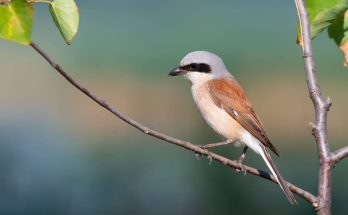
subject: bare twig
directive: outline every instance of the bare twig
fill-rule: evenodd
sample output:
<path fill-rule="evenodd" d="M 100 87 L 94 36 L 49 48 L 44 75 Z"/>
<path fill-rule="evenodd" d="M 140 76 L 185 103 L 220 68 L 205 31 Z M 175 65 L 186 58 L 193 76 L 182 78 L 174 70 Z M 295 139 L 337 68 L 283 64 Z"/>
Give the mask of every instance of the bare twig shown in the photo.
<path fill-rule="evenodd" d="M 343 159 L 348 157 L 348 146 L 346 146 L 332 153 L 331 156 L 332 166 L 336 165 L 337 163 Z"/>
<path fill-rule="evenodd" d="M 303 40 L 303 56 L 305 64 L 305 68 L 309 93 L 315 109 L 315 122 L 310 124 L 314 136 L 316 141 L 319 161 L 319 168 L 318 195 L 320 202 L 318 210 L 318 214 L 330 214 L 331 208 L 331 177 L 330 154 L 327 135 L 327 113 L 331 105 L 330 99 L 322 96 L 320 88 L 317 79 L 315 66 L 312 54 L 311 39 L 310 30 L 309 17 L 304 0 L 295 0 L 300 22 L 301 32 Z"/>
<path fill-rule="evenodd" d="M 91 92 L 76 81 L 63 70 L 61 66 L 56 63 L 35 43 L 31 42 L 30 46 L 34 49 L 56 70 L 69 82 L 80 91 L 101 106 L 107 110 L 120 119 L 146 134 L 173 144 L 192 151 L 198 154 L 204 155 L 212 158 L 212 159 L 237 170 L 241 168 L 238 161 L 231 160 L 224 157 L 220 155 L 210 152 L 206 149 L 202 148 L 201 146 L 195 145 L 189 142 L 177 139 L 151 129 L 143 125 L 124 114 L 112 107 L 104 100 L 99 98 L 93 94 Z M 318 198 L 309 192 L 302 189 L 288 182 L 291 190 L 299 196 L 309 202 L 316 208 L 318 205 Z M 248 166 L 243 165 L 246 171 L 251 174 L 271 181 L 277 183 L 274 177 L 268 173 Z"/>

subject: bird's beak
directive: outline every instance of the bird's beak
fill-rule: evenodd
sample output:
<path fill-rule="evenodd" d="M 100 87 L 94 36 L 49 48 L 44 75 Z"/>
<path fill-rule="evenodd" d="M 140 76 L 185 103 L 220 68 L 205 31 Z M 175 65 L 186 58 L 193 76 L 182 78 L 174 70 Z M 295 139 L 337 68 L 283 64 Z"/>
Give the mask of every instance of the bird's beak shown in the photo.
<path fill-rule="evenodd" d="M 185 72 L 179 67 L 181 66 L 178 66 L 176 67 L 172 70 L 170 71 L 168 75 L 171 76 L 176 76 L 181 75 Z"/>

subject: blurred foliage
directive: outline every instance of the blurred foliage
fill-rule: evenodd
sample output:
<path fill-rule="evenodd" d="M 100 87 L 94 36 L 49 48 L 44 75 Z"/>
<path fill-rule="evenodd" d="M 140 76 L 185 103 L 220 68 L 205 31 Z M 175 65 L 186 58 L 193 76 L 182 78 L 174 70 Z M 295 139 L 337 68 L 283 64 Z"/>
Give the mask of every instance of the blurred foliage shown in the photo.
<path fill-rule="evenodd" d="M 307 125 L 313 116 L 313 110 L 306 87 L 300 48 L 296 46 L 294 40 L 297 16 L 294 3 L 272 0 L 257 2 L 223 0 L 218 3 L 209 0 L 147 1 L 123 0 L 101 2 L 89 0 L 77 1 L 82 16 L 78 35 L 71 47 L 63 46 L 56 28 L 50 19 L 46 4 L 37 4 L 33 37 L 71 74 L 92 91 L 104 98 L 116 107 L 148 126 L 174 136 L 200 144 L 215 142 L 221 140 L 203 122 L 193 104 L 189 90 L 189 83 L 166 76 L 168 72 L 187 53 L 194 50 L 209 50 L 222 56 L 227 66 L 244 87 L 261 118 L 272 141 L 280 151 L 280 158 L 274 160 L 286 179 L 315 193 L 317 180 L 317 160 L 314 142 Z M 0 214 L 203 214 L 314 214 L 309 204 L 299 199 L 299 206 L 290 206 L 279 188 L 269 182 L 249 175 L 245 176 L 214 162 L 210 166 L 206 158 L 197 161 L 193 153 L 143 135 L 113 117 L 71 87 L 47 65 L 33 50 L 5 41 L 0 41 L 1 76 L 0 81 L 0 166 Z M 334 103 L 329 115 L 329 127 L 330 143 L 333 149 L 346 144 L 346 134 L 348 123 L 344 118 L 348 104 L 346 96 L 348 73 L 340 66 L 341 56 L 323 33 L 313 43 L 318 72 L 324 93 L 332 98 Z M 345 201 L 348 188 L 344 179 L 347 175 L 347 160 L 335 167 L 333 182 L 333 214 L 342 214 L 346 212 Z M 231 158 L 237 158 L 243 149 L 225 146 L 214 150 Z M 258 156 L 249 151 L 245 163 L 263 169 L 267 169 Z M 268 24 L 255 26 L 255 17 Z"/>

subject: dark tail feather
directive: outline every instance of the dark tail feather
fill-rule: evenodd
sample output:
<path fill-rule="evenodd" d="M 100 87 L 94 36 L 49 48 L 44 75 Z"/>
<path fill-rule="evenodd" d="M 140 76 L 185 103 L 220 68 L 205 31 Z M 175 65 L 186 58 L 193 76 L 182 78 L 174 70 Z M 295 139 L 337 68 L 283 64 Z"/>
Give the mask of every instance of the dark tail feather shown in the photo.
<path fill-rule="evenodd" d="M 288 200 L 291 204 L 297 204 L 297 202 L 292 192 L 291 192 L 287 182 L 285 182 L 285 181 L 276 167 L 267 150 L 264 146 L 261 146 L 262 150 L 260 153 L 267 165 L 271 171 L 273 175 L 276 179 L 279 185 L 283 191 L 286 196 Z"/>

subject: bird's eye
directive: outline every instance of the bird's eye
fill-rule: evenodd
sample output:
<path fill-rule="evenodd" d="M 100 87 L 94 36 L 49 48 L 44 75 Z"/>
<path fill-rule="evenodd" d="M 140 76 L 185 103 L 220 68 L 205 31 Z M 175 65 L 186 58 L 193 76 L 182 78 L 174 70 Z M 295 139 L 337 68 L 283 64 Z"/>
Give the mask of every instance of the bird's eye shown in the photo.
<path fill-rule="evenodd" d="M 192 64 L 188 64 L 184 66 L 179 67 L 182 69 L 182 70 L 194 72 L 209 73 L 211 72 L 211 69 L 209 65 L 204 63 L 190 63 Z"/>
<path fill-rule="evenodd" d="M 199 67 L 199 64 L 195 63 L 193 63 L 189 65 L 190 70 L 193 71 L 198 71 Z"/>

